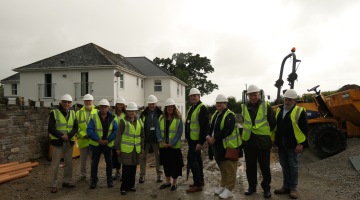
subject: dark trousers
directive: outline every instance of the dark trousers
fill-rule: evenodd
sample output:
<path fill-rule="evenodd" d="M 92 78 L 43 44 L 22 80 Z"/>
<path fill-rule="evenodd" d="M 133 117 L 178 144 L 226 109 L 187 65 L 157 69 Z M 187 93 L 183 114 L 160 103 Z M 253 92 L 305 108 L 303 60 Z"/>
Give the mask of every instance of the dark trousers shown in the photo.
<path fill-rule="evenodd" d="M 261 185 L 264 191 L 270 191 L 271 176 L 270 169 L 270 150 L 260 150 L 256 148 L 250 148 L 252 149 L 246 148 L 248 149 L 244 149 L 245 154 L 246 168 L 246 173 L 249 185 L 249 188 L 256 188 L 257 184 L 257 161 L 259 164 L 260 168 L 263 178 L 263 182 L 262 180 Z"/>
<path fill-rule="evenodd" d="M 120 190 L 121 191 L 125 190 L 126 191 L 132 188 L 134 188 L 135 184 L 135 179 L 137 166 L 135 165 L 124 165 L 123 163 L 122 168 L 122 184 Z"/>
<path fill-rule="evenodd" d="M 200 183 L 204 181 L 203 164 L 202 158 L 201 155 L 201 151 L 202 150 L 198 151 L 195 150 L 197 143 L 193 142 L 189 142 L 188 144 L 189 146 L 187 159 L 191 169 L 193 176 L 194 185 L 198 187 L 200 187 L 203 185 Z"/>
<path fill-rule="evenodd" d="M 121 165 L 118 160 L 118 154 L 117 154 L 115 149 L 113 149 L 112 152 L 112 158 L 113 168 L 117 169 L 121 169 Z"/>
<path fill-rule="evenodd" d="M 278 152 L 280 164 L 282 168 L 283 174 L 283 187 L 288 189 L 295 190 L 297 189 L 299 173 L 299 165 L 298 163 L 299 153 L 295 153 L 295 148 L 286 147 L 285 145 L 283 146 L 279 146 L 278 148 Z"/>
<path fill-rule="evenodd" d="M 97 174 L 98 170 L 98 166 L 101 154 L 103 153 L 104 155 L 105 160 L 106 164 L 106 169 L 107 181 L 112 181 L 112 163 L 111 154 L 111 150 L 105 151 L 103 146 L 99 145 L 99 152 L 93 152 L 92 154 L 91 173 L 91 177 L 92 181 L 97 181 L 98 179 Z"/>

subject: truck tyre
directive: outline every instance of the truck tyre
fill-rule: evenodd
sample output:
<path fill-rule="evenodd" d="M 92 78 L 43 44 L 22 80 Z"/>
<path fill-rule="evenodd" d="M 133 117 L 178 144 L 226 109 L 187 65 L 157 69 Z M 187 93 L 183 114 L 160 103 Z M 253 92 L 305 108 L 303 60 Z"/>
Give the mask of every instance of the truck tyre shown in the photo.
<path fill-rule="evenodd" d="M 312 129 L 309 134 L 308 142 L 310 148 L 315 154 L 321 158 L 326 158 L 332 156 L 341 152 L 346 149 L 346 136 L 342 131 L 340 128 L 333 124 L 329 124 L 327 123 L 325 124 L 320 124 Z"/>

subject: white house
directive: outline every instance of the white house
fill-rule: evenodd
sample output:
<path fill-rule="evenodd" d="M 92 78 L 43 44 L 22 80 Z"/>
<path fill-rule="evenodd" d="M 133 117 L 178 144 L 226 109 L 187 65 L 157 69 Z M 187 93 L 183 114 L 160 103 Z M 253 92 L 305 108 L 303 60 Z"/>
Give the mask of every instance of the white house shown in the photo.
<path fill-rule="evenodd" d="M 140 107 L 147 106 L 146 101 L 147 97 L 152 94 L 158 98 L 158 107 L 164 107 L 164 103 L 167 98 L 171 98 L 176 101 L 178 109 L 184 117 L 185 111 L 185 88 L 187 84 L 183 82 L 167 71 L 161 68 L 145 57 L 125 57 L 119 54 L 113 53 L 93 43 L 91 43 L 59 54 L 12 70 L 18 73 L 0 81 L 4 84 L 4 96 L 13 98 L 19 96 L 24 97 L 25 102 L 29 99 L 39 102 L 43 101 L 46 106 L 58 103 L 61 96 L 65 94 L 70 94 L 73 98 L 73 103 L 83 103 L 82 97 L 88 93 L 92 94 L 95 98 L 94 103 L 96 104 L 102 99 L 108 99 L 113 105 L 117 97 L 125 97 L 126 103 L 134 102 Z"/>

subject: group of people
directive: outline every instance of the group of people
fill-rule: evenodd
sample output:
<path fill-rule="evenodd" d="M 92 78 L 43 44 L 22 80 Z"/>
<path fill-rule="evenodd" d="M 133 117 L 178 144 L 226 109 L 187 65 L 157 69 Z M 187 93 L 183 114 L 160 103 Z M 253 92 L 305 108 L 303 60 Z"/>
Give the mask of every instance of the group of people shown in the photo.
<path fill-rule="evenodd" d="M 87 157 L 91 157 L 91 180 L 90 189 L 95 189 L 98 181 L 97 173 L 100 156 L 104 154 L 108 187 L 113 187 L 113 180 L 120 179 L 122 183 L 120 190 L 121 194 L 125 195 L 130 191 L 135 191 L 135 180 L 137 165 L 141 165 L 139 183 L 145 183 L 147 153 L 151 150 L 155 153 L 157 182 L 163 182 L 161 165 L 165 173 L 166 181 L 159 189 L 169 188 L 171 192 L 177 189 L 177 178 L 181 176 L 184 165 L 181 149 L 181 137 L 185 127 L 185 136 L 188 146 L 187 162 L 193 176 L 193 182 L 185 192 L 189 193 L 201 191 L 205 185 L 201 153 L 202 147 L 206 141 L 209 145 L 209 160 L 214 158 L 221 171 L 220 187 L 213 192 L 221 198 L 232 197 L 236 181 L 236 171 L 238 163 L 238 158 L 242 157 L 244 148 L 248 188 L 244 195 L 250 195 L 256 191 L 257 183 L 257 162 L 259 164 L 263 179 L 261 183 L 265 198 L 271 198 L 270 187 L 271 180 L 270 165 L 270 148 L 278 147 L 279 158 L 283 173 L 283 187 L 275 190 L 275 194 L 289 193 L 291 198 L 298 198 L 297 188 L 298 182 L 298 158 L 303 148 L 303 144 L 309 131 L 306 112 L 304 108 L 296 106 L 297 95 L 295 90 L 291 89 L 284 94 L 284 105 L 279 106 L 275 112 L 269 103 L 259 98 L 260 89 L 254 85 L 250 85 L 247 92 L 250 101 L 242 105 L 241 115 L 243 119 L 243 127 L 239 128 L 235 120 L 236 114 L 226 107 L 228 100 L 226 96 L 221 94 L 216 97 L 216 111 L 209 120 L 208 108 L 200 101 L 200 91 L 195 88 L 191 89 L 189 95 L 191 105 L 187 113 L 184 127 L 181 115 L 176 106 L 176 102 L 170 98 L 166 100 L 164 110 L 160 109 L 157 105 L 157 98 L 151 94 L 147 99 L 148 106 L 137 116 L 138 107 L 133 101 L 125 106 L 125 99 L 121 97 L 116 100 L 115 110 L 114 114 L 109 111 L 110 104 L 106 99 L 100 100 L 98 111 L 93 104 L 94 99 L 92 95 L 88 94 L 83 97 L 84 105 L 78 112 L 69 109 L 72 102 L 71 96 L 67 94 L 62 97 L 59 108 L 52 110 L 50 114 L 48 130 L 51 135 L 52 156 L 51 177 L 52 193 L 57 193 L 57 174 L 62 154 L 64 154 L 65 165 L 62 187 L 74 188 L 72 181 L 72 155 L 75 135 L 77 138 L 80 151 L 81 171 L 80 181 L 86 179 Z M 112 177 L 113 167 L 116 171 Z"/>

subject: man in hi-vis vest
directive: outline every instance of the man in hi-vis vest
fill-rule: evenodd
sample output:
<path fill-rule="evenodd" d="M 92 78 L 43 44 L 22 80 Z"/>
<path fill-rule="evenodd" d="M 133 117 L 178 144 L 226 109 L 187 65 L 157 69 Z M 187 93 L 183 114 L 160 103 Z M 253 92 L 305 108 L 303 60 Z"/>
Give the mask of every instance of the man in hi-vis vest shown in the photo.
<path fill-rule="evenodd" d="M 283 185 L 281 189 L 276 189 L 273 193 L 278 194 L 290 193 L 290 197 L 294 199 L 298 199 L 298 194 L 297 190 L 299 171 L 298 158 L 303 149 L 303 144 L 309 131 L 308 122 L 307 116 L 305 108 L 299 107 L 296 104 L 297 94 L 295 90 L 289 88 L 284 95 L 284 105 L 279 106 L 276 112 L 277 127 L 271 132 L 271 137 L 272 141 L 274 147 L 278 146 L 278 152 L 280 164 L 282 168 L 283 176 Z"/>
<path fill-rule="evenodd" d="M 105 158 L 106 166 L 107 184 L 109 188 L 113 187 L 112 170 L 112 164 L 111 151 L 113 147 L 118 127 L 114 116 L 109 110 L 110 103 L 105 99 L 103 99 L 99 102 L 100 110 L 98 113 L 93 116 L 88 125 L 87 130 L 88 137 L 90 138 L 89 143 L 89 147 L 92 152 L 91 175 L 91 182 L 90 189 L 95 189 L 98 179 L 97 174 L 98 170 L 98 166 L 101 154 L 103 153 Z"/>
<path fill-rule="evenodd" d="M 89 122 L 92 117 L 93 119 L 93 115 L 97 114 L 97 110 L 93 104 L 93 100 L 94 100 L 93 96 L 90 94 L 85 94 L 83 98 L 84 102 L 84 106 L 78 111 L 76 113 L 76 118 L 78 122 L 79 125 L 77 135 L 78 141 L 78 145 L 80 152 L 81 172 L 81 176 L 80 176 L 78 181 L 84 181 L 86 178 L 87 171 L 86 173 L 87 159 L 88 157 L 92 158 L 92 153 L 89 149 L 89 138 L 86 130 Z"/>
<path fill-rule="evenodd" d="M 257 183 L 257 163 L 258 161 L 263 178 L 261 185 L 264 191 L 264 198 L 271 198 L 270 187 L 271 180 L 270 165 L 270 149 L 272 148 L 272 144 L 270 136 L 271 131 L 275 128 L 276 124 L 274 112 L 269 103 L 258 98 L 260 90 L 256 85 L 250 85 L 247 91 L 248 96 L 250 100 L 249 102 L 242 105 L 243 127 L 242 138 L 246 164 L 246 171 L 249 187 L 245 194 L 246 195 L 250 195 L 256 191 Z"/>
<path fill-rule="evenodd" d="M 189 109 L 187 115 L 185 127 L 185 136 L 188 142 L 188 146 L 189 146 L 187 159 L 188 161 L 188 166 L 191 170 L 193 175 L 193 179 L 194 183 L 190 185 L 189 184 L 190 188 L 185 191 L 189 192 L 193 192 L 202 191 L 202 187 L 204 184 L 203 161 L 202 162 L 201 152 L 202 146 L 205 141 L 209 122 L 209 116 L 208 111 L 206 107 L 200 100 L 200 91 L 194 87 L 190 91 L 189 95 L 192 105 Z"/>
<path fill-rule="evenodd" d="M 69 109 L 72 103 L 72 97 L 68 94 L 66 94 L 60 98 L 60 107 L 51 111 L 49 119 L 48 131 L 51 135 L 51 139 L 50 144 L 52 148 L 51 178 L 51 193 L 57 193 L 57 178 L 60 161 L 63 153 L 65 163 L 63 179 L 62 187 L 72 188 L 76 185 L 71 184 L 72 178 L 72 169 L 73 167 L 72 162 L 73 146 L 75 141 L 74 136 L 78 130 L 78 123 L 75 117 L 75 112 Z"/>

